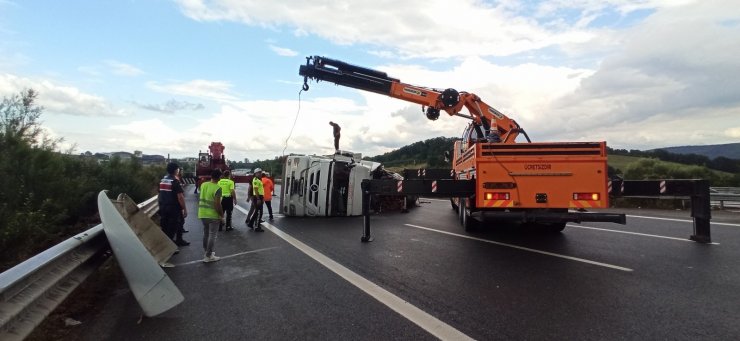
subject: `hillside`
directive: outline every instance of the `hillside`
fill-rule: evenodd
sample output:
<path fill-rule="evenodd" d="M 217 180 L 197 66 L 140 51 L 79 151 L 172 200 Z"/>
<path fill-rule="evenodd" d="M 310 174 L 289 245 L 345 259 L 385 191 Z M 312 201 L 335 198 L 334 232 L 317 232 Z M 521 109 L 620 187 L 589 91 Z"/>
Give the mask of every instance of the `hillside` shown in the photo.
<path fill-rule="evenodd" d="M 608 155 L 608 166 L 613 168 L 618 169 L 623 172 L 631 165 L 640 163 L 640 161 L 645 160 L 653 159 L 654 158 L 638 157 L 634 156 L 618 155 Z M 676 162 L 664 161 L 657 161 L 657 165 L 662 165 L 668 167 L 685 167 L 689 165 Z M 715 174 L 722 176 L 731 176 L 732 173 L 716 170 L 710 170 Z"/>
<path fill-rule="evenodd" d="M 740 159 L 740 143 L 730 143 L 728 144 L 707 145 L 695 146 L 682 146 L 658 148 L 671 153 L 680 154 L 694 154 L 703 155 L 711 159 L 718 157 L 724 157 L 732 159 Z"/>
<path fill-rule="evenodd" d="M 444 162 L 444 151 L 451 151 L 455 138 L 438 137 L 422 141 L 416 142 L 384 154 L 367 158 L 367 159 L 383 163 L 387 167 L 396 167 L 410 165 L 410 168 L 426 167 L 433 168 L 441 168 L 450 167 L 449 164 Z"/>

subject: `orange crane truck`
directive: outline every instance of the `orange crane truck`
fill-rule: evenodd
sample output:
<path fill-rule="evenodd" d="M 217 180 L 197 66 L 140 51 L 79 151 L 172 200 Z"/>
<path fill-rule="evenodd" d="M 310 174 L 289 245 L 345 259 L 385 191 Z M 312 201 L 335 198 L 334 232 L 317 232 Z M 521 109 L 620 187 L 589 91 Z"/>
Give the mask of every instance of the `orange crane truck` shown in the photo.
<path fill-rule="evenodd" d="M 453 209 L 458 212 L 460 224 L 467 230 L 473 228 L 480 222 L 512 221 L 534 225 L 553 231 L 562 231 L 567 222 L 598 221 L 625 224 L 625 214 L 586 212 L 588 208 L 609 208 L 606 142 L 551 142 L 533 143 L 517 122 L 483 101 L 478 95 L 449 88 L 443 90 L 407 84 L 382 72 L 319 56 L 307 57 L 306 65 L 300 65 L 299 74 L 304 77 L 303 90 L 308 91 L 308 79 L 327 82 L 384 95 L 422 105 L 422 112 L 431 120 L 438 119 L 442 110 L 451 116 L 461 117 L 470 120 L 460 139 L 452 147 L 452 180 L 431 178 L 399 181 L 391 184 L 388 180 L 368 180 L 366 191 L 373 194 L 391 193 L 416 194 L 424 196 L 450 197 Z M 369 219 L 366 214 L 366 231 L 362 241 L 369 241 Z M 517 142 L 520 135 L 526 138 L 526 142 Z"/>

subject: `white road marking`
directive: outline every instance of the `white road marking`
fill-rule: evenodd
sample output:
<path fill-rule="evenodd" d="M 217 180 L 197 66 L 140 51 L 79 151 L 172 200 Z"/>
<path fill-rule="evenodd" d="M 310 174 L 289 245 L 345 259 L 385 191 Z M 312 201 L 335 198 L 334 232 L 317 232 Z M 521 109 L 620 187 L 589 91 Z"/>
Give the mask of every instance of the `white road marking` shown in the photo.
<path fill-rule="evenodd" d="M 335 261 L 289 235 L 269 223 L 265 222 L 260 224 L 302 252 L 355 286 L 428 332 L 434 336 L 442 340 L 475 340 L 460 331 L 418 308 L 406 301 L 341 265 Z M 238 207 L 244 214 L 248 213 L 243 208 Z"/>
<path fill-rule="evenodd" d="M 542 254 L 565 259 L 576 261 L 599 266 L 605 267 L 628 272 L 632 272 L 633 269 L 589 260 L 565 255 L 548 252 L 515 245 L 511 244 L 503 243 L 485 239 L 464 235 L 443 231 L 421 226 L 409 224 L 404 224 L 404 225 L 425 230 L 449 235 L 469 239 L 513 248 L 526 251 Z"/>
<path fill-rule="evenodd" d="M 226 259 L 246 254 L 255 253 L 269 250 L 277 248 L 278 247 L 268 247 L 270 248 L 265 248 L 248 251 L 241 252 L 229 255 L 224 256 L 220 256 L 221 260 Z M 202 259 L 198 259 L 200 260 L 196 260 L 188 262 L 177 264 L 173 264 L 176 266 L 181 266 L 193 264 L 202 262 Z"/>
<path fill-rule="evenodd" d="M 643 236 L 681 241 L 688 242 L 696 242 L 687 238 L 681 238 L 649 234 L 633 232 L 617 230 L 607 229 L 602 228 L 590 227 L 580 225 L 576 225 L 568 224 L 567 227 L 586 229 L 604 231 L 610 232 L 627 234 Z M 719 245 L 719 243 L 712 242 L 707 244 L 715 245 Z"/>
<path fill-rule="evenodd" d="M 684 222 L 693 223 L 693 220 L 685 219 L 664 218 L 658 217 L 643 216 L 633 215 L 627 215 L 627 217 L 641 218 L 646 219 L 651 219 L 660 220 L 673 221 Z M 740 224 L 728 223 L 714 222 L 710 222 L 711 225 L 715 225 L 734 226 L 739 226 L 740 228 Z"/>

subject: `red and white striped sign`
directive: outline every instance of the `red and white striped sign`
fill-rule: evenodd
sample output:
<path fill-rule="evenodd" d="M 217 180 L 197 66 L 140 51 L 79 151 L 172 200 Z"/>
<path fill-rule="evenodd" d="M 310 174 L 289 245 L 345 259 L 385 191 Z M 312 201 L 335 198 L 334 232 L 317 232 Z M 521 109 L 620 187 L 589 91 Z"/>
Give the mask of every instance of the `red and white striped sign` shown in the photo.
<path fill-rule="evenodd" d="M 435 193 L 437 192 L 437 182 L 436 180 L 432 182 L 432 192 Z"/>
<path fill-rule="evenodd" d="M 397 183 L 397 192 L 401 193 L 403 190 L 403 181 L 401 180 L 400 179 Z"/>
<path fill-rule="evenodd" d="M 661 181 L 660 184 L 660 192 L 661 194 L 665 194 L 666 190 L 666 181 Z"/>
<path fill-rule="evenodd" d="M 454 169 L 450 171 L 450 175 L 452 179 L 453 178 L 454 180 L 455 176 L 455 171 Z"/>
<path fill-rule="evenodd" d="M 610 181 L 612 180 L 608 181 L 608 189 L 607 193 L 609 193 L 609 195 L 612 191 L 612 181 Z"/>
<path fill-rule="evenodd" d="M 624 193 L 624 189 L 625 185 L 624 180 L 621 184 L 621 193 Z"/>

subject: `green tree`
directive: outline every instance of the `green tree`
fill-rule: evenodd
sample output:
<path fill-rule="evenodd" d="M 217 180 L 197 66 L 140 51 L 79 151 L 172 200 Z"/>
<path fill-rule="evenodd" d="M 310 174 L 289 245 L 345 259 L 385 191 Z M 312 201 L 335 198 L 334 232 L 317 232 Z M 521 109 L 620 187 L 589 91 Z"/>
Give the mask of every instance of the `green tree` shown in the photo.
<path fill-rule="evenodd" d="M 43 108 L 36 104 L 37 93 L 32 90 L 24 90 L 18 95 L 3 99 L 0 103 L 0 266 L 0 271 L 9 266 L 99 222 L 96 216 L 97 210 L 96 197 L 100 190 L 107 189 L 112 192 L 108 196 L 115 197 L 121 193 L 126 193 L 138 202 L 155 195 L 159 178 L 164 174 L 164 167 L 144 167 L 138 162 L 125 162 L 115 158 L 101 165 L 93 158 L 64 154 L 54 150 L 60 139 L 51 139 L 44 135 L 40 120 Z"/>

